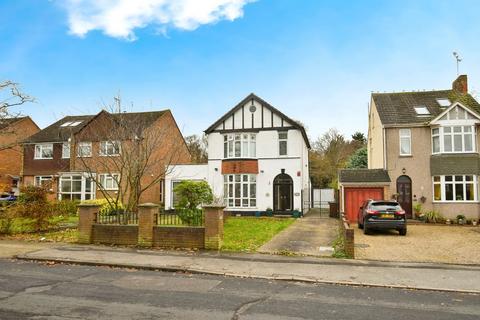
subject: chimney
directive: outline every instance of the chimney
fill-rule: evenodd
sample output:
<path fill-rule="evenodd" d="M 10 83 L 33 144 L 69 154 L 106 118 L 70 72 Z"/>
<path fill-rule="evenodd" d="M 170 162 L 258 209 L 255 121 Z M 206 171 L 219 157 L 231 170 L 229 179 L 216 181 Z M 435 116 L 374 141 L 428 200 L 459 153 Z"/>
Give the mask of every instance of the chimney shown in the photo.
<path fill-rule="evenodd" d="M 467 75 L 461 75 L 457 77 L 457 78 L 452 84 L 452 89 L 460 93 L 464 94 L 468 93 Z"/>

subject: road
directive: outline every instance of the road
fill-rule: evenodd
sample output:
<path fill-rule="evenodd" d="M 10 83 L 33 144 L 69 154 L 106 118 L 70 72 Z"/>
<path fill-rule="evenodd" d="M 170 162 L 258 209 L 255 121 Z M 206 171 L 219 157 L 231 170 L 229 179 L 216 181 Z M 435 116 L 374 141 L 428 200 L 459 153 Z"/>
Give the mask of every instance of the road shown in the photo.
<path fill-rule="evenodd" d="M 0 259 L 0 319 L 146 319 L 289 319 L 474 319 L 480 319 L 480 295 L 438 292 L 312 284 L 200 275 L 183 274 L 89 266 L 40 264 L 31 262 Z"/>

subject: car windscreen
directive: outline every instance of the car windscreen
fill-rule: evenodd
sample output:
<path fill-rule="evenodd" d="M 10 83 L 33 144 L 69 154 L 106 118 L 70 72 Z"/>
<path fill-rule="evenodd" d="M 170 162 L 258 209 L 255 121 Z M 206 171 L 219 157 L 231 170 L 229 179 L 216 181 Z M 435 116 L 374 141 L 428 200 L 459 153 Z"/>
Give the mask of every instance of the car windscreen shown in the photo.
<path fill-rule="evenodd" d="M 370 206 L 372 209 L 377 210 L 389 210 L 387 209 L 394 210 L 399 210 L 401 209 L 400 205 L 396 202 L 372 202 Z"/>

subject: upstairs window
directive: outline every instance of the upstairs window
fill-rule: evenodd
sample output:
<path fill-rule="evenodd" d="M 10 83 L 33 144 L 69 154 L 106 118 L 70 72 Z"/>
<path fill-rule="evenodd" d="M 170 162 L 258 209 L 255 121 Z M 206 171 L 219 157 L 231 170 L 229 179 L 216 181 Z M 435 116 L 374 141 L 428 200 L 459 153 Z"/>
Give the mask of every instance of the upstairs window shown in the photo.
<path fill-rule="evenodd" d="M 432 129 L 432 153 L 463 153 L 474 152 L 476 151 L 475 130 L 475 126 L 445 126 L 441 127 Z"/>
<path fill-rule="evenodd" d="M 91 157 L 92 155 L 92 143 L 90 142 L 80 142 L 78 143 L 77 152 L 77 157 Z"/>
<path fill-rule="evenodd" d="M 284 156 L 288 155 L 288 133 L 287 131 L 283 131 L 278 133 L 279 143 L 279 154 L 280 156 Z"/>
<path fill-rule="evenodd" d="M 70 143 L 68 142 L 64 142 L 62 146 L 62 158 L 70 158 Z"/>
<path fill-rule="evenodd" d="M 100 144 L 100 150 L 99 152 L 101 156 L 116 156 L 120 155 L 120 142 L 116 141 L 101 141 Z"/>
<path fill-rule="evenodd" d="M 37 159 L 53 159 L 53 144 L 49 143 L 51 144 L 36 144 L 35 147 L 35 151 L 34 158 Z"/>
<path fill-rule="evenodd" d="M 411 130 L 409 129 L 401 129 L 399 130 L 400 148 L 400 155 L 403 156 L 408 156 L 412 154 L 411 149 Z"/>
<path fill-rule="evenodd" d="M 224 135 L 224 158 L 252 158 L 256 157 L 256 134 L 248 133 L 238 133 L 234 134 L 228 134 Z"/>

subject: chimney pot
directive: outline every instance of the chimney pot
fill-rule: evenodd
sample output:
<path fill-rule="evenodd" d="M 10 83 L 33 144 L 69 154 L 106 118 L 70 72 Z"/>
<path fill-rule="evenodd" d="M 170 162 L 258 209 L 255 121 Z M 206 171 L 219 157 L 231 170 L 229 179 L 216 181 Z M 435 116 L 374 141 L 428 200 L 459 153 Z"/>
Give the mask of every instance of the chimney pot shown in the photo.
<path fill-rule="evenodd" d="M 452 89 L 460 93 L 465 94 L 468 92 L 468 86 L 467 75 L 459 75 L 456 80 L 452 83 Z"/>

